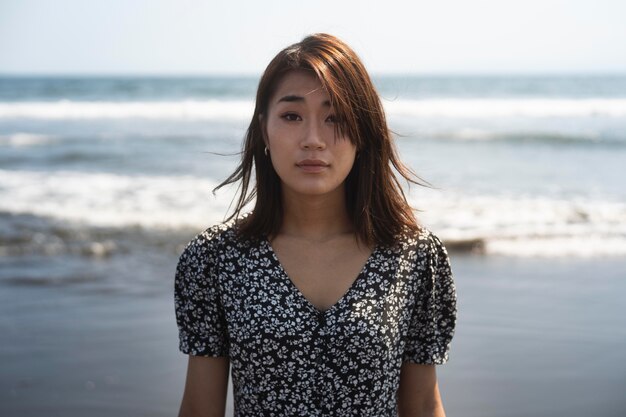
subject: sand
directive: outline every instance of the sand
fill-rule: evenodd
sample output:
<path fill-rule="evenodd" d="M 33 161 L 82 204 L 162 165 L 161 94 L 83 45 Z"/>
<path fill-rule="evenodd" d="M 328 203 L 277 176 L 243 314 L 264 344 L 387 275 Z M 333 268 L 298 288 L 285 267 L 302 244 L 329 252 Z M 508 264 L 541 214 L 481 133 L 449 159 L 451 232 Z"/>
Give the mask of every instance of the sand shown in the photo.
<path fill-rule="evenodd" d="M 448 364 L 438 367 L 441 390 L 448 415 L 470 417 L 543 417 L 622 416 L 626 409 L 626 322 L 621 300 L 626 289 L 626 259 L 522 259 L 451 254 L 459 295 L 459 321 Z M 96 285 L 91 281 L 59 284 L 31 281 L 26 284 L 5 277 L 0 282 L 0 416 L 91 416 L 172 416 L 177 414 L 182 395 L 187 357 L 179 352 L 172 297 L 173 275 L 176 257 L 171 255 L 158 260 L 161 264 L 137 273 L 154 274 L 151 279 L 143 279 L 141 285 Z M 232 389 L 229 394 L 227 416 L 232 416 Z"/>

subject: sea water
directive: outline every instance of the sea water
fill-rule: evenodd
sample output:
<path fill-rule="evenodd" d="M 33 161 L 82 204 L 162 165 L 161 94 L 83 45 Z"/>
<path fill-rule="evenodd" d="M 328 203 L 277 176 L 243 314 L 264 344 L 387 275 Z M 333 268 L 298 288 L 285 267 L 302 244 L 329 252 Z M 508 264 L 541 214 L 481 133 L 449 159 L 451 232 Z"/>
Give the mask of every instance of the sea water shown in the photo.
<path fill-rule="evenodd" d="M 583 256 L 626 255 L 626 188 L 624 182 L 626 155 L 626 76 L 439 77 L 387 76 L 374 78 L 402 159 L 432 188 L 411 186 L 407 194 L 421 221 L 451 245 L 481 253 L 520 256 Z M 226 190 L 214 196 L 211 191 L 235 168 L 243 137 L 253 111 L 256 77 L 160 78 L 118 77 L 100 78 L 62 78 L 6 77 L 0 79 L 0 251 L 23 251 L 52 249 L 27 241 L 29 223 L 53 222 L 61 229 L 104 227 L 114 234 L 131 226 L 149 231 L 162 230 L 201 229 L 224 218 L 235 190 Z M 115 239 L 108 246 L 114 251 Z"/>

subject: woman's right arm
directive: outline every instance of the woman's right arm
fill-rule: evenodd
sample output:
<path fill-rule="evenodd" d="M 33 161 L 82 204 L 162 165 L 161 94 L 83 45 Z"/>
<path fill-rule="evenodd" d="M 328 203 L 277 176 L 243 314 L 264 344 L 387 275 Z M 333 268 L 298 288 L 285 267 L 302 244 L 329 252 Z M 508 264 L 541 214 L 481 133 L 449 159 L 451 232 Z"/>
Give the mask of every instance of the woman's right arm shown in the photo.
<path fill-rule="evenodd" d="M 183 397 L 179 413 L 179 417 L 224 417 L 229 378 L 230 361 L 228 357 L 210 357 L 189 355 L 189 357 L 186 380 Z"/>

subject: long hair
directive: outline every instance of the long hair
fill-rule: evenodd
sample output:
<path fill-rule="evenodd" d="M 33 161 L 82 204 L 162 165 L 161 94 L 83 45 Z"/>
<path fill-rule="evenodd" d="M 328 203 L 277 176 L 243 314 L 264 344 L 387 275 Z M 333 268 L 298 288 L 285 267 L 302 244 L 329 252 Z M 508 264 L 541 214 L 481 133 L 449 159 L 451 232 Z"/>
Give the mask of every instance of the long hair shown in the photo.
<path fill-rule="evenodd" d="M 393 245 L 399 233 L 406 230 L 417 231 L 419 226 L 394 170 L 410 184 L 425 185 L 422 180 L 400 161 L 389 130 L 382 104 L 374 86 L 361 60 L 349 46 L 334 36 L 326 34 L 316 34 L 305 37 L 301 42 L 292 45 L 279 52 L 269 64 L 259 82 L 254 113 L 246 133 L 240 163 L 232 174 L 215 188 L 214 192 L 229 184 L 239 183 L 239 195 L 233 212 L 227 220 L 239 217 L 244 207 L 256 198 L 254 208 L 251 213 L 239 222 L 237 230 L 240 235 L 250 238 L 277 234 L 282 224 L 283 212 L 281 193 L 281 182 L 264 150 L 265 145 L 262 118 L 267 114 L 269 102 L 280 80 L 290 71 L 299 70 L 312 71 L 329 94 L 330 100 L 341 123 L 337 125 L 338 132 L 349 138 L 356 147 L 357 157 L 345 183 L 346 207 L 358 238 L 367 245 L 378 244 Z M 255 183 L 251 186 L 253 166 L 255 170 Z"/>

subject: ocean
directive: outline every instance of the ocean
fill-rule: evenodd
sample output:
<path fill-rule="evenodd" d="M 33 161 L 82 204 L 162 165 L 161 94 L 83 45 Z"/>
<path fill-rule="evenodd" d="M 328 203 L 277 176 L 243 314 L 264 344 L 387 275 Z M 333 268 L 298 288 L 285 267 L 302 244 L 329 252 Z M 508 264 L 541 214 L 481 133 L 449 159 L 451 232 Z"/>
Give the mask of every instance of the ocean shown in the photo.
<path fill-rule="evenodd" d="M 173 415 L 181 398 L 185 368 L 177 347 L 173 307 L 173 272 L 184 244 L 197 233 L 226 218 L 235 190 L 211 191 L 235 169 L 245 130 L 252 114 L 257 77 L 63 77 L 0 76 L 0 333 L 4 339 L 0 353 L 0 415 Z M 618 296 L 626 287 L 626 76 L 399 76 L 374 76 L 402 160 L 432 187 L 411 186 L 406 192 L 421 222 L 441 237 L 450 251 L 459 290 L 460 320 L 449 363 L 442 368 L 442 390 L 447 407 L 465 416 L 531 416 L 620 415 L 626 404 L 619 394 L 626 385 L 626 357 L 614 348 L 626 346 L 626 333 Z M 588 362 L 598 364 L 598 369 L 576 367 Z"/>
<path fill-rule="evenodd" d="M 626 188 L 623 184 L 626 155 L 626 77 L 387 77 L 375 79 L 403 160 L 434 188 L 414 187 L 409 190 L 410 202 L 418 211 L 420 220 L 452 245 L 486 254 L 542 257 L 626 255 Z M 226 191 L 213 196 L 211 190 L 233 170 L 252 108 L 257 78 L 0 78 L 0 247 L 10 252 L 34 230 L 14 226 L 25 216 L 34 216 L 34 224 L 50 222 L 73 231 L 77 224 L 89 232 L 102 227 L 114 234 L 133 226 L 147 231 L 197 229 L 225 218 L 233 193 Z M 20 252 L 57 251 L 60 257 L 70 242 L 63 238 L 50 242 L 20 244 Z M 104 247 L 109 253 L 120 249 L 114 238 Z M 83 243 L 99 247 L 97 237 Z"/>

